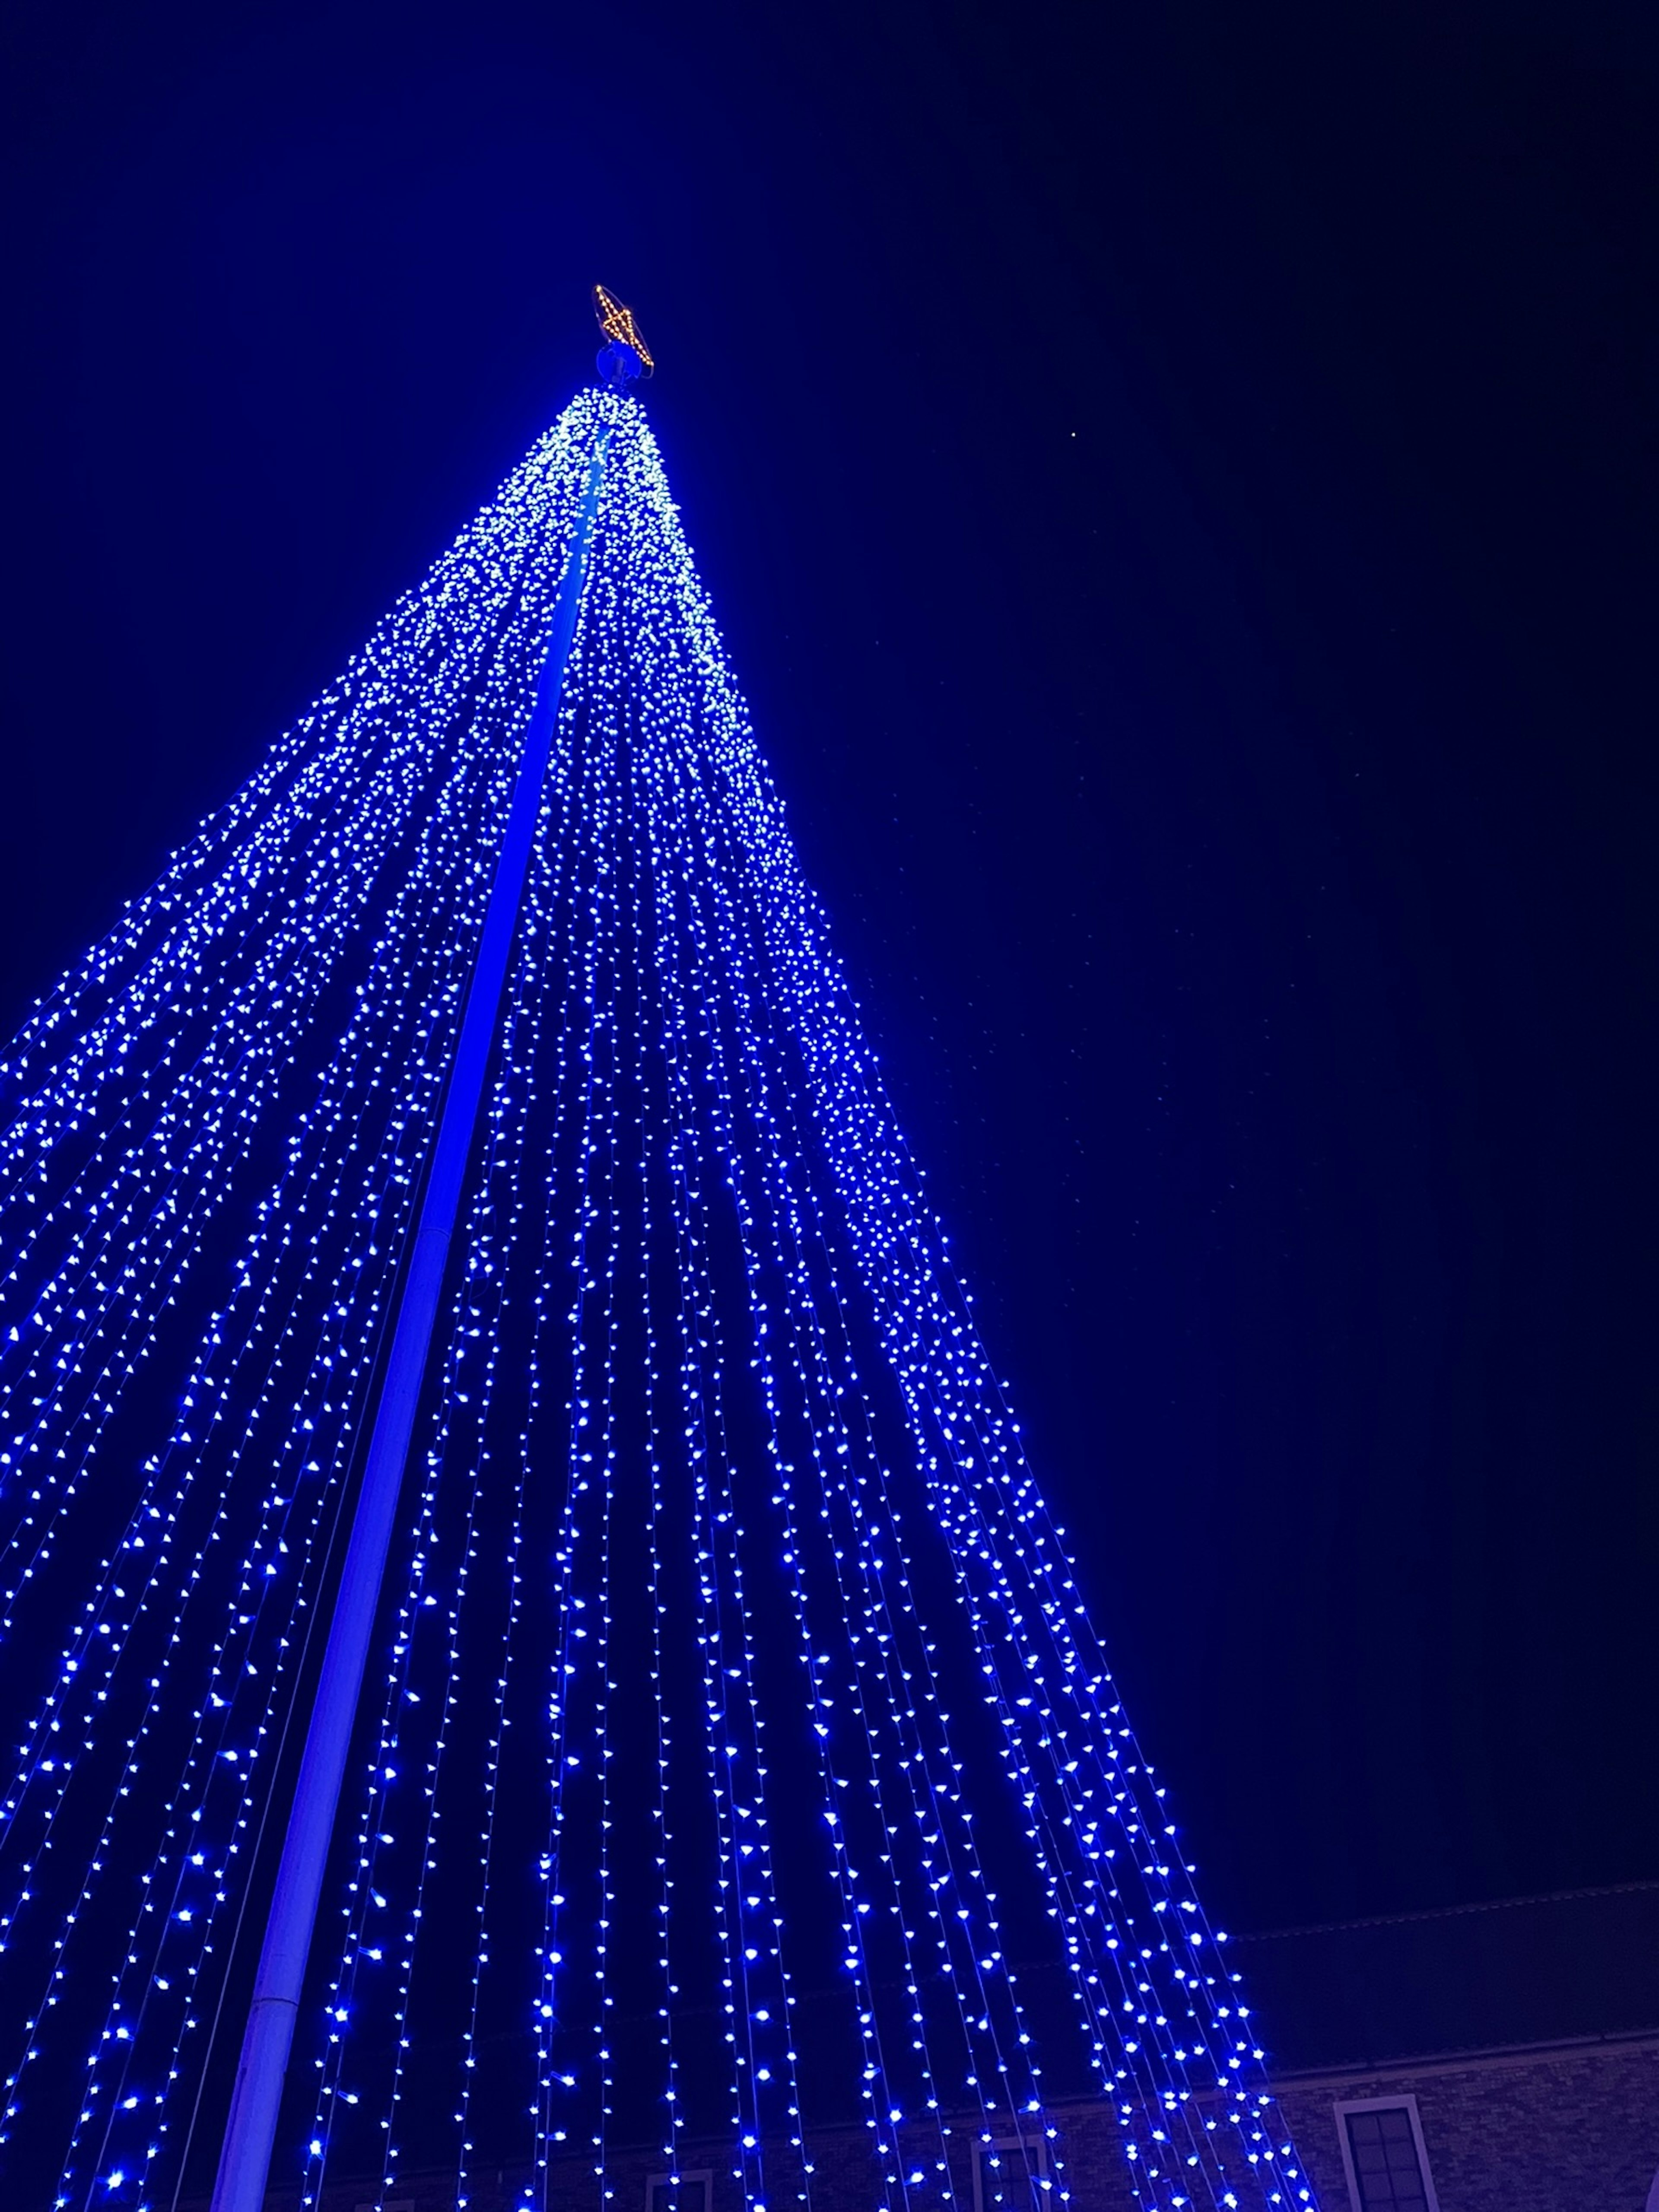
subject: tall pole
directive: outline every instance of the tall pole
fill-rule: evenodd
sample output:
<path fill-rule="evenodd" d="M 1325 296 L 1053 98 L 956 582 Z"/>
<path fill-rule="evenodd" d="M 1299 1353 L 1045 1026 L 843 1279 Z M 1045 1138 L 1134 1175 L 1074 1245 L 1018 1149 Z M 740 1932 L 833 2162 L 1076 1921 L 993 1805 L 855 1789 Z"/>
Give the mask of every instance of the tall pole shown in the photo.
<path fill-rule="evenodd" d="M 610 428 L 602 431 L 592 459 L 501 844 L 400 1299 L 274 1891 L 212 2201 L 212 2212 L 262 2212 L 289 2055 L 390 1540 L 522 896 L 599 501 Z"/>

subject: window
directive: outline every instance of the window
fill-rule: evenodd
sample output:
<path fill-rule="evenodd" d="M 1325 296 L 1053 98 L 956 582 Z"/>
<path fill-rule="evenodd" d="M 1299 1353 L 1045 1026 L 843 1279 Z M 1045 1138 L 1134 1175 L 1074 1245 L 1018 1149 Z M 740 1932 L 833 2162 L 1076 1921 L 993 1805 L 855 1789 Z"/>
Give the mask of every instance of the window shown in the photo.
<path fill-rule="evenodd" d="M 1022 2137 L 1012 2135 L 988 2143 L 976 2143 L 974 2177 L 975 2212 L 1041 2212 L 1056 2203 L 1048 2184 L 1048 2144 L 1041 2131 Z"/>
<path fill-rule="evenodd" d="M 652 2175 L 647 2180 L 646 2212 L 712 2212 L 712 2169 L 681 2172 L 678 2179 L 668 2174 Z"/>
<path fill-rule="evenodd" d="M 1354 2212 L 1438 2212 L 1430 2176 L 1415 2098 L 1408 2096 L 1343 2103 L 1336 2108 L 1346 2172 Z"/>

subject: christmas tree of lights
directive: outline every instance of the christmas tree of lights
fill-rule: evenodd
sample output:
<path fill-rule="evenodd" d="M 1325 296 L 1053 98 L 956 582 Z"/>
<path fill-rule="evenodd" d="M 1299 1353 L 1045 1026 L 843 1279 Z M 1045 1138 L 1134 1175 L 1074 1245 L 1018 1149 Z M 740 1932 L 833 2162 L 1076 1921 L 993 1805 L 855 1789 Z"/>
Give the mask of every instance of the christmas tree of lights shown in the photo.
<path fill-rule="evenodd" d="M 580 395 L 332 687 L 33 1012 L 0 1066 L 0 1630 L 8 1765 L 0 1801 L 1 2191 L 17 2207 L 84 2208 L 240 2203 L 221 2161 L 295 1910 L 303 1922 L 264 2134 L 272 2178 L 317 2207 L 331 2176 L 381 2206 L 414 2168 L 445 2173 L 456 2207 L 629 2204 L 640 2155 L 675 2203 L 874 2212 L 1070 2200 L 1066 2110 L 1108 2114 L 1136 2205 L 1300 2208 L 1312 2196 L 1269 2099 L 1252 2022 L 1199 1901 L 1160 1784 L 1141 1756 L 783 821 L 637 399 L 614 387 Z M 313 1787 L 352 1608 L 362 1625 L 328 1802 Z M 293 1902 L 307 1816 L 319 1840 L 309 1905 Z M 386 1499 L 378 1559 L 360 1559 L 377 1480 Z"/>

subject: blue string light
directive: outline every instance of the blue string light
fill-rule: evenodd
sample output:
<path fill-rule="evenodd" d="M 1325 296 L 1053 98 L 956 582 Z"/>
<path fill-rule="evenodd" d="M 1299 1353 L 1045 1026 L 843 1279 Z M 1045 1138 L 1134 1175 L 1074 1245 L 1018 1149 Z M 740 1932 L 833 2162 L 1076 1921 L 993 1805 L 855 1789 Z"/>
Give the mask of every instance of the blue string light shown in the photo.
<path fill-rule="evenodd" d="M 1072 2198 L 1063 2081 L 1091 2079 L 1146 2212 L 1311 2206 L 1310 2189 L 1274 2116 L 1252 2022 L 1101 1649 L 790 839 L 638 403 L 582 394 L 253 777 L 40 1003 L 0 1066 L 0 1655 L 17 1735 L 0 1778 L 0 2001 L 6 2172 L 64 2211 L 168 2205 L 211 2156 L 235 1995 L 265 1893 L 374 1389 L 556 592 L 597 441 L 609 434 L 599 507 L 513 962 L 429 1375 L 293 2065 L 314 2086 L 304 2139 L 279 2145 L 279 2172 L 312 2208 L 339 2179 L 381 2207 L 416 2163 L 446 2162 L 465 2209 L 483 2166 L 511 2170 L 525 2212 L 575 2187 L 620 2203 L 628 2142 L 647 2140 L 672 2200 L 712 2136 L 735 2202 L 892 2212 Z M 815 2155 L 814 2117 L 857 2111 L 868 2154 L 851 2201 Z"/>

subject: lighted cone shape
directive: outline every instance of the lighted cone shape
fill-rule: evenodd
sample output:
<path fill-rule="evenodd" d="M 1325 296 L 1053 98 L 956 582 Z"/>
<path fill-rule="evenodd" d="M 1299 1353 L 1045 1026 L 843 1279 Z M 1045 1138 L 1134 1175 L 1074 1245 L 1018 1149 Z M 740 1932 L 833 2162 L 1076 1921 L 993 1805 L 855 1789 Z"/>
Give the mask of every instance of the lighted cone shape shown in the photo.
<path fill-rule="evenodd" d="M 720 2207 L 1021 2204 L 1071 2194 L 1068 2138 L 1107 2130 L 1140 2205 L 1300 2205 L 1310 2193 L 1273 2114 L 1249 2021 L 1197 1901 L 1161 1790 L 1140 1757 L 787 835 L 638 404 L 609 391 L 581 395 L 266 764 L 41 1006 L 7 1057 L 1 1155 L 5 1711 L 16 1717 L 1 1822 L 0 2022 L 10 2091 L 0 2192 L 16 2203 L 169 2205 L 210 2191 L 352 1513 L 489 906 L 586 489 L 598 483 L 593 530 L 419 1396 L 276 2130 L 271 2179 L 318 2204 L 325 2175 L 379 2204 L 418 2166 L 455 2202 L 638 2205 L 649 2175 L 710 2172 Z"/>

